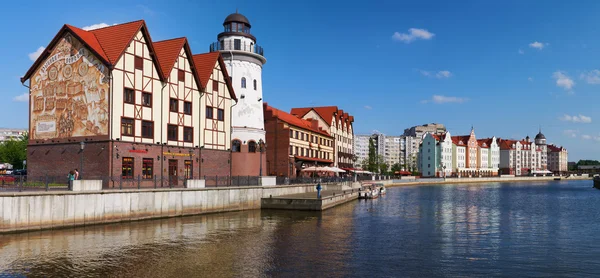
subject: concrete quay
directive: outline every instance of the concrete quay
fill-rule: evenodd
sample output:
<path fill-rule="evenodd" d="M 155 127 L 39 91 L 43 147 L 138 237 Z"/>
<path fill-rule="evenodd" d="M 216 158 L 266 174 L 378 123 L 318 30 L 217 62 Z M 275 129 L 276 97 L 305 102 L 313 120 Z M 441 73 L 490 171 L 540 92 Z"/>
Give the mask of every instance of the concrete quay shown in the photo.
<path fill-rule="evenodd" d="M 358 199 L 358 189 L 351 189 L 347 190 L 325 190 L 321 191 L 321 198 L 316 198 L 318 197 L 316 192 L 302 193 L 263 198 L 261 200 L 261 209 L 268 209 L 298 210 L 317 211 L 322 211 L 347 202 Z"/>
<path fill-rule="evenodd" d="M 221 212 L 260 209 L 262 198 L 273 197 L 285 195 L 310 193 L 317 191 L 314 184 L 306 185 L 268 186 L 204 188 L 152 189 L 82 191 L 20 192 L 0 192 L 0 233 L 80 226 L 158 218 Z M 359 184 L 354 185 L 342 184 L 322 184 L 323 190 L 343 190 Z M 331 202 L 335 203 L 339 201 L 340 196 L 331 197 Z"/>

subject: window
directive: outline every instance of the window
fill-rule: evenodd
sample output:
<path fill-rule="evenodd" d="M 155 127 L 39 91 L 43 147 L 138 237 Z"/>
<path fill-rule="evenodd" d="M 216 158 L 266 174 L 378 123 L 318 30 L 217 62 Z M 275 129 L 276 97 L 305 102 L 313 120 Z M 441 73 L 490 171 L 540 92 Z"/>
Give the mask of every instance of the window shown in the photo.
<path fill-rule="evenodd" d="M 154 136 L 153 126 L 153 122 L 151 121 L 142 121 L 142 137 L 145 138 L 153 138 Z"/>
<path fill-rule="evenodd" d="M 178 70 L 178 81 L 185 82 L 185 71 L 183 70 Z"/>
<path fill-rule="evenodd" d="M 171 112 L 178 112 L 178 100 L 174 98 L 170 98 L 169 107 Z"/>
<path fill-rule="evenodd" d="M 295 155 L 298 155 L 299 154 L 299 150 L 298 147 L 295 147 Z"/>
<path fill-rule="evenodd" d="M 217 109 L 217 119 L 220 121 L 224 121 L 224 110 L 222 109 Z"/>
<path fill-rule="evenodd" d="M 153 159 L 151 158 L 145 158 L 143 159 L 142 172 L 142 178 L 145 179 L 153 179 Z"/>
<path fill-rule="evenodd" d="M 298 139 L 299 137 L 298 131 L 295 131 L 295 138 Z"/>
<path fill-rule="evenodd" d="M 191 164 L 192 166 L 192 161 L 190 160 L 185 160 L 184 163 L 184 174 L 186 179 L 191 179 L 192 177 L 192 169 Z"/>
<path fill-rule="evenodd" d="M 143 70 L 143 58 L 138 56 L 135 56 L 134 61 L 135 70 L 136 69 Z"/>
<path fill-rule="evenodd" d="M 184 101 L 184 114 L 191 115 L 192 113 L 192 103 L 187 101 Z"/>
<path fill-rule="evenodd" d="M 239 39 L 234 39 L 234 50 L 241 50 L 241 40 Z"/>
<path fill-rule="evenodd" d="M 134 120 L 130 118 L 122 118 L 121 123 L 121 132 L 122 136 L 133 136 L 134 134 Z"/>
<path fill-rule="evenodd" d="M 240 152 L 241 150 L 241 141 L 239 140 L 233 140 L 232 145 L 232 152 Z"/>
<path fill-rule="evenodd" d="M 250 141 L 248 144 L 248 151 L 255 154 L 256 150 L 257 145 L 255 141 Z"/>
<path fill-rule="evenodd" d="M 289 153 L 289 155 L 293 155 L 293 146 L 290 146 Z"/>
<path fill-rule="evenodd" d="M 144 92 L 142 92 L 142 105 L 148 107 L 152 107 L 152 94 Z"/>
<path fill-rule="evenodd" d="M 290 138 L 293 138 L 293 130 L 290 130 L 290 136 L 289 134 Z"/>
<path fill-rule="evenodd" d="M 253 81 L 253 86 L 254 90 L 257 90 L 257 81 L 255 78 Z"/>
<path fill-rule="evenodd" d="M 301 140 L 304 140 L 304 133 L 301 133 Z"/>
<path fill-rule="evenodd" d="M 193 128 L 191 127 L 184 127 L 184 142 L 193 142 Z"/>
<path fill-rule="evenodd" d="M 246 78 L 244 77 L 242 77 L 241 82 L 241 88 L 246 88 Z"/>
<path fill-rule="evenodd" d="M 173 141 L 178 141 L 178 126 L 174 125 L 168 125 L 168 129 L 167 134 L 168 138 L 166 139 Z"/>
<path fill-rule="evenodd" d="M 206 107 L 206 118 L 209 119 L 213 119 L 213 107 L 207 106 Z"/>
<path fill-rule="evenodd" d="M 212 84 L 212 88 L 214 92 L 218 92 L 219 90 L 219 82 L 217 80 L 213 80 Z"/>
<path fill-rule="evenodd" d="M 124 97 L 124 102 L 127 103 L 134 104 L 135 102 L 135 91 L 132 89 L 128 88 L 124 88 L 124 94 L 123 99 Z"/>
<path fill-rule="evenodd" d="M 134 159 L 130 157 L 123 157 L 122 160 L 122 178 L 125 179 L 132 179 L 133 177 L 133 171 L 134 163 Z"/>
<path fill-rule="evenodd" d="M 301 153 L 300 151 L 302 157 L 303 155 L 304 157 L 304 148 L 301 148 Z"/>

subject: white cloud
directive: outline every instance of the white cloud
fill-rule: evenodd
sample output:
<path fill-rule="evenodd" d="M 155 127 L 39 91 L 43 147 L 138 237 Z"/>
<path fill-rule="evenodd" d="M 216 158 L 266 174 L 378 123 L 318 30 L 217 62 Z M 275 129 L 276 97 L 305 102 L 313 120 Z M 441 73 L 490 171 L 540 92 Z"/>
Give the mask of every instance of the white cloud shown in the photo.
<path fill-rule="evenodd" d="M 588 135 L 582 135 L 582 137 L 581 135 L 582 139 L 588 140 L 592 139 L 592 136 Z"/>
<path fill-rule="evenodd" d="M 534 79 L 532 77 L 528 77 L 528 81 L 533 81 Z"/>
<path fill-rule="evenodd" d="M 590 72 L 585 72 L 580 75 L 580 79 L 586 80 L 585 81 L 589 84 L 600 84 L 600 70 L 594 69 L 596 70 L 588 71 Z"/>
<path fill-rule="evenodd" d="M 436 77 L 440 79 L 443 78 L 448 78 L 452 76 L 452 73 L 450 71 L 444 70 L 443 71 L 439 71 L 436 75 Z"/>
<path fill-rule="evenodd" d="M 540 42 L 536 41 L 534 42 L 529 44 L 529 47 L 534 48 L 540 50 L 541 50 L 548 44 L 546 43 L 542 43 Z"/>
<path fill-rule="evenodd" d="M 446 70 L 438 71 L 438 72 L 422 70 L 419 70 L 420 73 L 424 76 L 430 77 L 434 77 L 439 79 L 448 78 L 452 76 L 452 74 L 450 71 Z"/>
<path fill-rule="evenodd" d="M 467 101 L 470 99 L 466 98 L 457 97 L 438 95 L 433 95 L 431 100 L 422 100 L 421 103 L 425 103 L 432 102 L 437 104 L 454 103 L 462 103 Z"/>
<path fill-rule="evenodd" d="M 98 24 L 94 24 L 89 26 L 85 26 L 80 29 L 82 29 L 87 31 L 97 29 L 106 27 L 111 26 L 105 23 L 100 23 Z"/>
<path fill-rule="evenodd" d="M 577 137 L 577 135 L 578 131 L 576 130 L 564 130 L 563 133 L 568 136 L 573 138 Z"/>
<path fill-rule="evenodd" d="M 371 106 L 367 105 L 365 105 L 364 108 L 368 110 L 371 110 L 373 108 Z"/>
<path fill-rule="evenodd" d="M 20 102 L 28 102 L 29 100 L 29 93 L 23 93 L 23 94 L 13 97 L 13 101 Z"/>
<path fill-rule="evenodd" d="M 561 87 L 566 90 L 570 90 L 575 86 L 575 82 L 568 76 L 563 72 L 561 71 L 557 71 L 553 73 L 553 78 L 556 79 L 556 86 Z"/>
<path fill-rule="evenodd" d="M 436 35 L 426 30 L 427 29 L 410 28 L 408 34 L 396 32 L 393 34 L 392 39 L 396 41 L 401 41 L 405 43 L 410 43 L 414 41 L 419 39 L 428 40 L 434 37 Z"/>
<path fill-rule="evenodd" d="M 583 114 L 575 115 L 571 116 L 571 115 L 564 114 L 563 116 L 559 118 L 561 121 L 565 121 L 577 123 L 590 123 L 592 122 L 592 118 L 587 116 L 581 115 Z"/>
<path fill-rule="evenodd" d="M 46 47 L 40 46 L 35 52 L 31 53 L 28 54 L 30 60 L 32 61 L 36 61 L 38 57 L 42 54 Z"/>
<path fill-rule="evenodd" d="M 519 49 L 518 52 L 520 54 L 524 54 L 525 52 L 521 49 Z"/>

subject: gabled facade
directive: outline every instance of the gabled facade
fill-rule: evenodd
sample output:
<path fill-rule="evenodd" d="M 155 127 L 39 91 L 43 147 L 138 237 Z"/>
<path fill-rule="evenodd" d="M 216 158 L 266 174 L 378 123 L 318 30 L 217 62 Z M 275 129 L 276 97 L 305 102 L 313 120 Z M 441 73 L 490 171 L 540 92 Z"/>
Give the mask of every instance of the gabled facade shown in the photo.
<path fill-rule="evenodd" d="M 446 177 L 451 176 L 453 167 L 453 151 L 451 136 L 449 132 L 439 135 L 428 133 L 425 134 L 420 148 L 420 153 L 421 157 L 420 162 L 420 168 L 423 177 Z"/>
<path fill-rule="evenodd" d="M 553 145 L 547 145 L 548 155 L 547 153 L 548 163 L 548 169 L 554 173 L 560 174 L 560 173 L 568 171 L 568 153 L 566 148 Z"/>
<path fill-rule="evenodd" d="M 30 139 L 28 149 L 28 168 L 30 176 L 51 175 L 63 176 L 71 169 L 80 168 L 81 176 L 87 178 L 139 179 L 149 184 L 156 179 L 180 184 L 185 179 L 198 178 L 202 175 L 231 175 L 229 146 L 231 129 L 229 108 L 235 96 L 224 68 L 215 67 L 212 73 L 230 87 L 222 89 L 221 99 L 217 98 L 218 105 L 211 103 L 217 123 L 208 120 L 203 98 L 207 87 L 201 80 L 186 38 L 153 42 L 143 20 L 128 23 L 87 31 L 68 25 L 63 27 L 23 78 L 22 82 L 30 81 Z"/>
<path fill-rule="evenodd" d="M 292 108 L 290 114 L 306 120 L 315 119 L 318 123 L 320 128 L 327 130 L 335 138 L 334 161 L 334 166 L 341 168 L 349 169 L 353 168 L 354 160 L 354 138 L 353 127 L 354 117 L 335 106 L 326 106 L 323 107 Z"/>

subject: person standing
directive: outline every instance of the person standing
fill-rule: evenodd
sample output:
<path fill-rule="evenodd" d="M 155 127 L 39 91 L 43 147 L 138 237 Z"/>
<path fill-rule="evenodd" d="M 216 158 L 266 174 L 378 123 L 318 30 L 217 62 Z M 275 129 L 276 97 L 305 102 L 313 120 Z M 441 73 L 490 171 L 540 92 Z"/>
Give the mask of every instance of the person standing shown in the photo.
<path fill-rule="evenodd" d="M 80 176 L 77 168 L 75 169 L 74 170 L 74 176 L 75 174 L 74 178 L 75 180 L 79 180 L 80 178 Z"/>
<path fill-rule="evenodd" d="M 72 190 L 73 186 L 73 181 L 75 180 L 75 176 L 76 172 L 73 170 L 71 170 L 68 175 L 68 186 L 69 190 Z"/>

